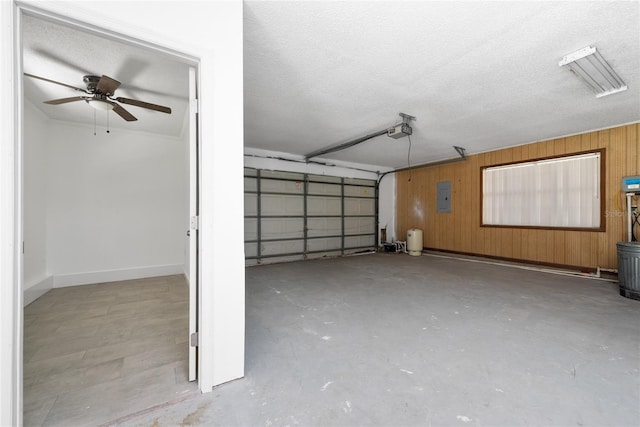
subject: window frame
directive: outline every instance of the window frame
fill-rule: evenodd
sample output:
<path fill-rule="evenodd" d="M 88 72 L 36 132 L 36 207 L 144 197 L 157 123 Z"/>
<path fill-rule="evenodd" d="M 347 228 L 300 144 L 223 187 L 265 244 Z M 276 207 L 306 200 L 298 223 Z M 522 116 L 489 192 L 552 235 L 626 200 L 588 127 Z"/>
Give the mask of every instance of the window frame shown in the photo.
<path fill-rule="evenodd" d="M 606 232 L 606 149 L 604 148 L 590 150 L 536 158 L 518 161 L 480 166 L 479 192 L 480 196 L 480 227 L 493 228 L 522 229 L 555 230 L 593 232 Z M 539 225 L 534 226 L 520 225 L 485 224 L 484 221 L 484 170 L 488 168 L 507 166 L 526 163 L 533 163 L 541 161 L 565 158 L 590 154 L 600 154 L 600 223 L 599 227 L 575 227 Z"/>

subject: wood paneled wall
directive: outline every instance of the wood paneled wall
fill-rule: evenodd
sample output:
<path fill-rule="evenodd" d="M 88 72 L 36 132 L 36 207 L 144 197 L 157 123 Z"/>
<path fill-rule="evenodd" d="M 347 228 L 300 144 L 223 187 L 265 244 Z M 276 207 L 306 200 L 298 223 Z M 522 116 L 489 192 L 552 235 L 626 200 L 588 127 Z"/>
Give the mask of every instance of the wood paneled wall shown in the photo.
<path fill-rule="evenodd" d="M 625 199 L 620 190 L 621 177 L 640 174 L 640 123 L 624 126 L 468 156 L 466 161 L 399 172 L 396 176 L 396 229 L 399 236 L 405 236 L 408 228 L 420 228 L 424 232 L 424 247 L 467 253 L 553 264 L 589 268 L 617 268 L 616 242 L 626 240 L 625 227 Z M 606 232 L 480 227 L 481 195 L 481 167 L 491 165 L 585 151 L 599 148 L 605 148 L 606 172 Z M 439 181 L 450 181 L 452 186 L 451 213 L 436 213 L 436 186 Z"/>

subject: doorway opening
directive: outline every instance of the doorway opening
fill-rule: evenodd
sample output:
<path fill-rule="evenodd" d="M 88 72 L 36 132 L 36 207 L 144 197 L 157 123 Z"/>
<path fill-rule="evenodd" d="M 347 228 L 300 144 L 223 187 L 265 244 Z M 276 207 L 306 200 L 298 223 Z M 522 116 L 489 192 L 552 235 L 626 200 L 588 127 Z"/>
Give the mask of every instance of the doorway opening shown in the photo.
<path fill-rule="evenodd" d="M 120 118 L 111 113 L 108 129 L 97 113 L 92 124 L 93 111 L 82 101 L 71 110 L 41 111 L 37 102 L 23 97 L 22 181 L 19 185 L 22 208 L 20 233 L 24 242 L 21 283 L 26 299 L 36 298 L 49 290 L 55 291 L 55 298 L 41 301 L 45 313 L 31 318 L 23 309 L 25 343 L 23 363 L 24 414 L 30 410 L 38 416 L 55 416 L 53 396 L 45 394 L 29 401 L 27 391 L 42 389 L 66 390 L 69 402 L 77 401 L 83 387 L 90 393 L 93 379 L 104 380 L 112 387 L 127 373 L 126 364 L 141 363 L 132 370 L 154 369 L 168 360 L 153 360 L 149 351 L 136 352 L 121 345 L 124 337 L 144 350 L 145 338 L 167 325 L 167 306 L 154 307 L 144 301 L 183 304 L 188 325 L 181 337 L 159 334 L 190 354 L 189 380 L 195 379 L 195 341 L 191 336 L 197 326 L 198 224 L 197 109 L 192 108 L 196 95 L 198 59 L 87 25 L 69 22 L 40 11 L 23 9 L 21 17 L 22 71 L 53 77 L 60 73 L 56 81 L 68 82 L 66 76 L 94 73 L 111 74 L 129 85 L 127 96 L 166 97 L 166 85 L 154 85 L 139 76 L 159 80 L 158 72 L 149 74 L 146 60 L 152 57 L 181 68 L 188 87 L 173 94 L 183 105 L 180 135 L 162 135 L 162 131 L 130 131 L 115 124 Z M 39 23 L 41 39 L 54 43 L 69 35 L 76 38 L 75 44 L 63 43 L 62 51 L 43 44 L 28 45 L 29 20 Z M 110 320 L 125 318 L 128 311 L 136 315 L 137 323 L 106 334 L 100 315 Z M 49 89 L 24 81 L 24 95 L 35 99 Z M 65 314 L 45 311 L 56 306 L 83 315 L 70 318 L 72 323 L 56 324 L 53 320 L 67 319 Z M 180 208 L 167 213 L 167 192 L 182 198 Z M 62 340 L 63 335 L 98 345 L 93 350 Z M 188 286 L 184 303 L 176 294 L 159 295 L 180 286 Z M 27 340 L 44 332 L 46 340 L 28 349 Z M 179 242 L 183 262 L 175 262 L 175 248 L 166 242 Z M 157 113 L 132 109 L 141 122 Z M 172 223 L 172 236 L 162 240 L 160 236 L 166 223 Z M 139 383 L 130 380 L 125 389 L 144 394 Z M 142 302 L 115 299 L 113 293 L 125 296 L 142 297 Z M 34 378 L 27 369 L 38 368 L 48 379 Z M 117 417 L 120 412 L 106 413 L 105 423 Z M 79 293 L 83 295 L 77 302 L 64 304 Z M 47 144 L 33 147 L 31 137 Z M 86 56 L 70 55 L 88 48 Z M 148 314 L 136 304 L 147 304 Z M 151 386 L 155 377 L 151 376 L 144 385 Z M 43 325 L 56 330 L 36 330 Z M 119 54 L 123 63 L 114 66 Z M 93 287 L 97 294 L 86 296 Z M 181 165 L 170 162 L 180 158 Z M 31 194 L 33 187 L 41 193 Z M 107 71 L 110 62 L 114 71 Z M 39 127 L 38 120 L 47 124 Z"/>

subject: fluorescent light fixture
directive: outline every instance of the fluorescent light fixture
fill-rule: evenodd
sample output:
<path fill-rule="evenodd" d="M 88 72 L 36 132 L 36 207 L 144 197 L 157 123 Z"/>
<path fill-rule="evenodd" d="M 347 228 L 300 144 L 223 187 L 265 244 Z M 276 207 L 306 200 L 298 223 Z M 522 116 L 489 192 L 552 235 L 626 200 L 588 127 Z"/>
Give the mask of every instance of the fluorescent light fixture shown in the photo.
<path fill-rule="evenodd" d="M 567 55 L 559 62 L 559 66 L 566 66 L 574 73 L 582 79 L 595 93 L 597 98 L 623 91 L 627 89 L 626 85 L 618 75 L 597 50 L 596 47 L 588 46 L 577 51 Z"/>
<path fill-rule="evenodd" d="M 90 100 L 86 100 L 86 101 L 89 105 L 97 110 L 107 111 L 111 110 L 115 107 L 110 103 L 99 99 L 88 99 Z"/>

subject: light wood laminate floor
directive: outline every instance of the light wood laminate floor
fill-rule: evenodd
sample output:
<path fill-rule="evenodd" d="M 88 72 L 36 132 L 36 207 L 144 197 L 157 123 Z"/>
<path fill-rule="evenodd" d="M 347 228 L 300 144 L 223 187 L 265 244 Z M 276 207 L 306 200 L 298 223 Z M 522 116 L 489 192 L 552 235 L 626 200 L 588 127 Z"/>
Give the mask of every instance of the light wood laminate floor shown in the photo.
<path fill-rule="evenodd" d="M 141 410 L 197 392 L 197 383 L 187 381 L 188 331 L 188 286 L 183 275 L 178 275 L 53 289 L 24 309 L 24 424 L 28 426 L 51 425 L 99 425 Z"/>

